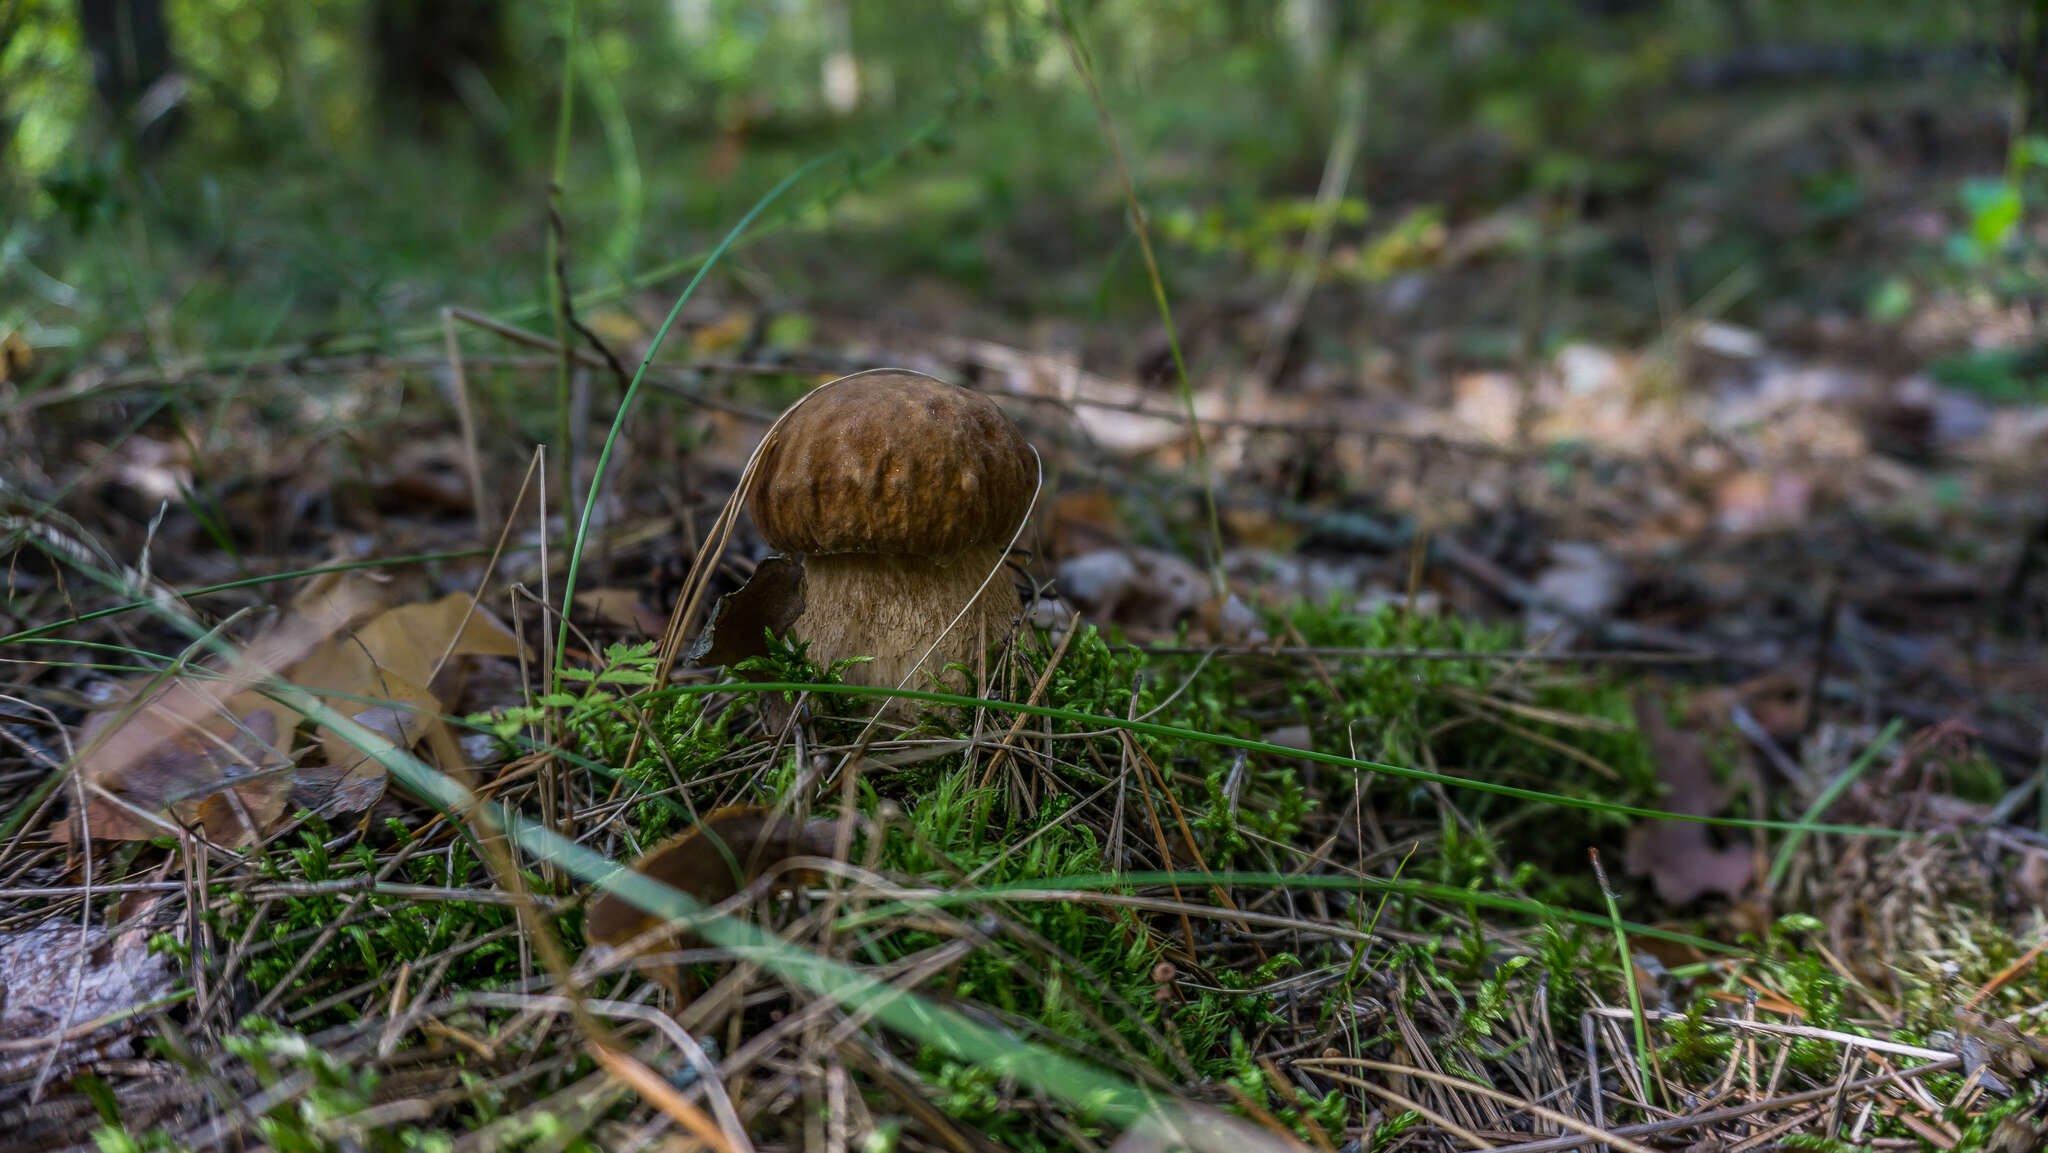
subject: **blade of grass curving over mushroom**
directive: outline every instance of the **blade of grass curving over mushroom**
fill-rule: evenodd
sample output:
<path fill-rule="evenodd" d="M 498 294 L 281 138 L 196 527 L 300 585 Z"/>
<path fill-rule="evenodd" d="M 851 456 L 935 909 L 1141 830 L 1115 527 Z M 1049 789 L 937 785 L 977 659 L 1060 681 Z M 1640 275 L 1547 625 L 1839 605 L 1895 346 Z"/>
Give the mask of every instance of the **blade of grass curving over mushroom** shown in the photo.
<path fill-rule="evenodd" d="M 602 488 L 610 458 L 641 385 L 667 335 L 689 298 L 726 251 L 734 245 L 766 208 L 807 175 L 842 153 L 835 151 L 819 155 L 782 179 L 739 220 L 699 267 L 656 332 L 619 405 L 601 451 L 575 527 L 569 565 L 559 603 L 565 606 L 573 604 L 575 588 L 594 504 Z M 563 611 L 555 652 L 555 667 L 550 670 L 550 683 L 558 686 L 569 639 L 569 614 Z"/>
<path fill-rule="evenodd" d="M 1213 474 L 1176 328 L 1133 179 L 1114 126 L 1066 1 L 1061 0 L 1055 5 L 1054 22 L 1089 95 L 1116 166 L 1133 232 L 1138 242 L 1156 306 L 1161 317 L 1186 414 L 1196 468 L 1200 471 L 1209 531 L 1209 570 L 1214 591 L 1220 597 L 1228 591 L 1222 568 L 1223 542 Z"/>

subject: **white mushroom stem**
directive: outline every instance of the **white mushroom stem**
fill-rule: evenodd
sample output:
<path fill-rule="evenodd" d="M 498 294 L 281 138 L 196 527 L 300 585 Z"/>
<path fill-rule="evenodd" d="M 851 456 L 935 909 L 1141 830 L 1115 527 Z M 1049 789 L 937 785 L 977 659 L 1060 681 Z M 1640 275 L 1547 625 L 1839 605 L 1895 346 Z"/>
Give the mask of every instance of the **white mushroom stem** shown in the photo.
<path fill-rule="evenodd" d="M 933 691 L 935 679 L 946 691 L 973 692 L 984 646 L 1005 638 L 1019 613 L 1018 600 L 1010 573 L 1002 570 L 1006 549 L 1000 544 L 971 549 L 949 560 L 862 554 L 826 554 L 805 556 L 804 611 L 792 627 L 793 634 L 810 642 L 809 655 L 819 666 L 854 657 L 873 657 L 844 669 L 843 679 L 850 684 Z M 945 667 L 954 662 L 966 667 L 968 675 Z"/>

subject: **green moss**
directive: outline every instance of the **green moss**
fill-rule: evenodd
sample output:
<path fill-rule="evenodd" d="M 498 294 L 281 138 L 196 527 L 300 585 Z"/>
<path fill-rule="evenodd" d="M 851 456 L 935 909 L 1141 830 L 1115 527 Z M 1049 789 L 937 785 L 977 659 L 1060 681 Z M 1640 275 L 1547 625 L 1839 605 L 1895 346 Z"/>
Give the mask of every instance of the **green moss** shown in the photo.
<path fill-rule="evenodd" d="M 1006 768 L 983 784 L 1004 715 L 983 722 L 981 746 L 861 777 L 857 803 L 883 837 L 855 853 L 909 886 L 958 891 L 977 899 L 859 923 L 851 939 L 861 964 L 902 963 L 967 935 L 975 941 L 925 991 L 979 1013 L 1022 1037 L 1159 1084 L 1228 1083 L 1298 1132 L 1341 1129 L 1344 1097 L 1298 1100 L 1276 1093 L 1254 1058 L 1256 1037 L 1289 1019 L 1288 984 L 1326 969 L 1343 973 L 1332 1005 L 1393 972 L 1411 999 L 1428 994 L 1455 1007 L 1439 1049 L 1450 1065 L 1476 1070 L 1520 1044 L 1506 1025 L 1540 984 L 1556 1025 L 1622 986 L 1609 949 L 1580 927 L 1538 926 L 1526 948 L 1507 951 L 1479 910 L 1397 894 L 1378 907 L 1344 891 L 1330 893 L 1334 914 L 1363 928 L 1369 917 L 1431 938 L 1416 945 L 1351 953 L 1309 937 L 1299 953 L 1257 951 L 1212 918 L 1157 914 L 1106 900 L 1006 900 L 1000 885 L 1058 888 L 1061 879 L 1157 868 L 1190 872 L 1179 899 L 1215 904 L 1188 853 L 1181 822 L 1208 870 L 1284 871 L 1293 868 L 1322 811 L 1354 796 L 1354 774 L 1285 755 L 1217 746 L 1208 733 L 1257 740 L 1282 727 L 1306 726 L 1319 749 L 1635 804 L 1654 798 L 1653 774 L 1622 683 L 1588 674 L 1528 671 L 1498 657 L 1517 643 L 1512 630 L 1385 609 L 1368 616 L 1308 605 L 1273 615 L 1271 631 L 1318 647 L 1470 651 L 1470 660 L 1329 659 L 1318 671 L 1257 656 L 1151 656 L 1090 627 L 1070 638 L 1041 699 L 1080 716 L 1035 718 Z M 563 732 L 565 763 L 614 774 L 633 794 L 631 842 L 643 845 L 679 827 L 684 814 L 728 802 L 774 803 L 799 783 L 798 763 L 788 749 L 736 787 L 732 766 L 767 751 L 749 695 L 629 698 L 652 681 L 652 646 L 613 647 L 602 662 L 532 708 L 475 719 L 514 741 L 530 730 Z M 1604 814 L 1555 809 L 1517 827 L 1527 805 L 1480 793 L 1449 792 L 1463 819 L 1442 810 L 1437 792 L 1381 775 L 1363 802 L 1433 845 L 1406 863 L 1404 876 L 1444 886 L 1561 901 L 1587 898 L 1583 846 L 1619 836 L 1622 821 Z M 1017 1149 L 1059 1147 L 1067 1138 L 1014 1108 L 1014 1085 L 927 1042 L 911 1059 L 949 1112 Z M 833 707 L 834 670 L 815 667 L 800 644 L 775 642 L 736 673 L 814 685 L 811 735 L 828 748 L 860 740 L 862 709 Z M 350 932 L 331 964 L 359 972 L 444 948 L 450 926 L 407 916 Z M 1822 1016 L 1841 1001 L 1825 970 L 1802 967 L 1793 983 Z M 502 952 L 450 973 L 449 987 L 475 987 L 510 975 Z M 283 919 L 293 930 L 337 915 L 342 897 L 302 901 Z M 1038 638 L 1019 647 L 1018 681 L 1036 683 L 1054 647 Z M 305 879 L 335 875 L 312 838 L 290 861 Z M 1185 733 L 1127 734 L 1092 718 L 1136 717 Z M 1124 809 L 1118 859 L 1105 852 L 1111 789 Z M 920 736 L 959 737 L 957 715 L 931 713 Z M 822 817 L 841 795 L 830 787 L 807 800 Z M 650 727 L 639 757 L 625 761 L 642 717 Z M 259 982 L 279 975 L 275 957 L 250 971 Z M 510 918 L 502 908 L 472 925 L 472 933 Z M 1188 971 L 1187 933 L 1193 932 L 1198 972 Z M 1161 963 L 1172 963 L 1179 979 L 1161 984 Z"/>

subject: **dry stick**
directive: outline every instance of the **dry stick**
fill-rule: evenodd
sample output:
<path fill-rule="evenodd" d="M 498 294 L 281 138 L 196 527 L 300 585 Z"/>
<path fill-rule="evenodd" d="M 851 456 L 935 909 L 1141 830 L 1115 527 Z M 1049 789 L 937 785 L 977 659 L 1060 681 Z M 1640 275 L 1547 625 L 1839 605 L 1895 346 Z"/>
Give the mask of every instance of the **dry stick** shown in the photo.
<path fill-rule="evenodd" d="M 339 918 L 327 926 L 312 946 L 302 953 L 284 979 L 279 981 L 257 1006 L 255 1013 L 262 1014 L 273 1008 L 281 996 L 370 896 L 372 891 L 367 889 L 355 897 Z M 499 535 L 482 579 L 486 584 L 509 538 L 512 515 L 516 515 L 518 505 L 516 501 Z M 380 883 L 397 868 L 424 839 L 416 837 L 378 872 L 375 880 Z M 436 674 L 451 655 L 463 628 L 458 628 L 435 664 Z M 523 501 L 528 482 L 537 474 L 539 457 L 537 452 L 521 486 L 518 501 Z M 470 611 L 465 613 L 462 627 L 466 627 L 470 612 L 474 611 L 476 600 L 473 596 Z"/>
<path fill-rule="evenodd" d="M 1212 873 L 1193 837 L 1184 813 L 1164 773 L 1137 744 L 1129 731 L 1122 731 L 1123 739 L 1130 745 L 1131 751 L 1141 767 L 1150 771 L 1161 786 L 1163 795 L 1175 818 L 1178 829 L 1197 868 L 1206 876 Z M 1212 883 L 1212 888 L 1220 904 L 1233 913 L 1237 911 L 1237 905 L 1221 885 Z M 1263 947 L 1254 944 L 1254 948 L 1263 959 L 1265 955 Z M 1249 933 L 1249 926 L 1240 922 L 1240 927 Z"/>
<path fill-rule="evenodd" d="M 497 1149 L 505 1130 L 515 1128 L 520 1118 L 550 1114 L 558 1116 L 609 1109 L 612 1098 L 632 1087 L 604 1070 L 585 1077 L 573 1084 L 458 1139 L 456 1150 Z M 586 1002 L 592 1012 L 649 1023 L 663 1037 L 641 1047 L 640 1053 L 651 1058 L 664 1040 L 676 1046 L 700 1076 L 697 1086 L 706 1094 L 719 1118 L 744 1137 L 739 1118 L 700 1045 L 674 1022 L 650 1006 L 620 1001 L 591 999 Z M 470 1005 L 519 1009 L 521 1018 L 551 1009 L 567 1010 L 568 998 L 470 991 L 459 993 L 433 1006 L 433 1012 L 444 1012 Z M 479 1054 L 489 1059 L 492 1053 Z"/>
<path fill-rule="evenodd" d="M 470 403 L 464 365 L 454 327 L 454 309 L 443 307 L 442 316 L 445 349 L 461 436 L 464 444 L 466 473 L 472 494 L 478 536 L 486 535 L 492 518 L 486 489 L 483 480 L 477 432 Z"/>
<path fill-rule="evenodd" d="M 546 336 L 507 324 L 486 315 L 458 307 L 448 310 L 453 317 L 516 344 L 556 353 L 562 352 L 562 346 Z M 777 415 L 745 405 L 711 398 L 683 390 L 678 380 L 666 380 L 649 373 L 646 382 L 695 406 L 736 416 L 763 424 L 773 423 Z M 743 371 L 760 374 L 784 374 L 809 370 L 794 365 L 744 364 L 729 362 L 695 362 L 694 371 Z M 572 347 L 567 351 L 577 364 L 593 368 L 608 368 L 604 356 Z M 508 367 L 546 367 L 552 360 L 528 358 L 499 358 L 491 363 L 501 363 Z"/>
<path fill-rule="evenodd" d="M 1802 752 L 1812 739 L 1820 718 L 1822 689 L 1826 680 L 1840 617 L 1843 581 L 1841 572 L 1838 566 L 1827 578 L 1812 670 L 1807 684 L 1800 732 L 1799 747 Z"/>
<path fill-rule="evenodd" d="M 810 397 L 834 385 L 836 381 L 819 387 L 776 418 L 750 455 L 733 490 L 710 527 L 705 540 L 686 575 L 683 589 L 672 611 L 659 650 L 653 684 L 657 689 L 667 685 L 682 647 L 682 640 L 700 610 L 717 564 L 733 534 L 737 519 L 737 512 L 751 488 L 759 467 L 759 462 L 789 416 Z M 637 724 L 624 764 L 629 766 L 636 763 L 649 727 Z"/>
<path fill-rule="evenodd" d="M 1054 672 L 1060 665 L 1071 641 L 1077 632 L 1081 615 L 1078 609 L 1068 623 L 1067 630 L 1035 683 L 1026 703 L 1035 705 L 1041 701 Z M 1000 766 L 1008 758 L 1029 714 L 1019 713 L 996 751 L 991 757 L 980 782 L 980 787 L 986 788 L 991 785 Z"/>
<path fill-rule="evenodd" d="M 1837 1092 L 1836 1086 L 1829 1086 L 1747 1104 L 1720 1108 L 1703 1113 L 1629 1125 L 1605 1131 L 1614 1136 L 1648 1136 L 1681 1131 L 1754 1116 L 1763 1112 L 1812 1102 Z M 1945 1070 L 1961 1062 L 1959 1058 L 1948 1058 L 1940 1062 L 1876 1075 L 1852 1084 L 1851 1090 L 1871 1089 L 1890 1083 L 1901 1083 Z M 1564 1153 L 1592 1143 L 1595 1138 L 1564 1136 L 1500 1148 L 1496 1153 Z"/>
<path fill-rule="evenodd" d="M 860 1069 L 883 1091 L 900 1102 L 907 1111 L 942 1143 L 957 1153 L 1003 1153 L 1004 1148 L 954 1119 L 935 1106 L 914 1086 L 908 1083 L 886 1064 L 882 1055 L 869 1049 L 864 1036 L 849 1038 L 838 1044 L 836 1051 L 846 1062 Z"/>
<path fill-rule="evenodd" d="M 530 893 L 508 848 L 509 841 L 488 806 L 471 794 L 468 813 L 482 858 L 519 900 L 516 908 L 554 981 L 565 993 L 575 1022 L 585 1035 L 585 1049 L 616 1078 L 695 1131 L 699 1120 L 717 1134 L 718 1127 L 626 1052 L 587 1004 L 560 941 Z M 730 1153 L 753 1153 L 744 1131 L 726 1134 L 732 1143 L 720 1145 Z"/>
<path fill-rule="evenodd" d="M 1788 1025 L 1726 1017 L 1702 1017 L 1696 1023 L 1722 1026 L 1740 1032 L 1762 1033 L 1804 1039 L 1828 1041 L 1856 1048 L 1932 1061 L 1958 1059 L 1957 1055 L 1941 1050 L 1809 1026 Z M 1632 1019 L 1629 1011 L 1617 1008 L 1599 1007 L 1587 1010 L 1593 1016 L 1621 1020 Z M 1644 1009 L 1642 1016 L 1645 1020 L 1660 1021 L 1689 1019 L 1686 1014 Z"/>
<path fill-rule="evenodd" d="M 82 774 L 73 774 L 72 779 L 80 818 L 78 824 L 83 864 L 85 898 L 81 903 L 78 947 L 73 958 L 71 991 L 62 1015 L 55 1025 L 50 1036 L 43 1041 L 47 1048 L 30 1089 L 29 1099 L 32 1104 L 39 1100 L 45 1083 L 64 1047 L 61 1039 L 70 1026 L 82 995 L 85 964 L 89 950 L 87 946 L 91 930 L 91 890 L 94 867 L 91 829 L 84 815 L 86 811 L 85 785 Z"/>
<path fill-rule="evenodd" d="M 1432 1070 L 1405 1066 L 1363 1058 L 1299 1058 L 1291 1064 L 1321 1071 L 1327 1066 L 1340 1065 L 1356 1066 L 1384 1073 L 1417 1077 L 1522 1109 L 1539 1118 L 1633 1153 L 1658 1153 L 1650 1148 L 1555 1110 L 1485 1085 Z"/>
<path fill-rule="evenodd" d="M 1965 1005 L 1965 1009 L 1975 1009 L 1987 997 L 2001 988 L 2015 976 L 2030 966 L 2048 947 L 2048 938 L 2031 947 L 1974 993 Z"/>
<path fill-rule="evenodd" d="M 1163 868 L 1171 869 L 1173 858 L 1171 848 L 1163 830 L 1150 795 L 1149 784 L 1143 780 L 1141 775 L 1139 794 L 1152 829 L 1161 855 Z M 1192 928 L 1192 923 L 1185 912 L 1180 917 L 1190 959 L 1198 958 L 1199 954 Z M 1178 881 L 1172 881 L 1170 887 L 1177 902 L 1183 899 Z M 1126 751 L 1136 756 L 1135 746 L 1126 739 Z"/>
<path fill-rule="evenodd" d="M 1393 1090 L 1352 1075 L 1328 1070 L 1317 1070 L 1320 1076 L 1362 1089 L 1388 1100 L 1402 1109 L 1414 1112 L 1477 1149 L 1494 1150 L 1499 1148 L 1474 1132 L 1424 1105 Z M 1411 1073 L 1417 1070 L 1403 1070 Z"/>
<path fill-rule="evenodd" d="M 744 1140 L 737 1144 L 729 1141 L 716 1122 L 674 1089 L 671 1084 L 632 1057 L 595 1043 L 590 1046 L 591 1055 L 613 1076 L 653 1103 L 667 1115 L 681 1124 L 700 1140 L 723 1153 L 734 1153 L 739 1149 L 752 1149 Z"/>

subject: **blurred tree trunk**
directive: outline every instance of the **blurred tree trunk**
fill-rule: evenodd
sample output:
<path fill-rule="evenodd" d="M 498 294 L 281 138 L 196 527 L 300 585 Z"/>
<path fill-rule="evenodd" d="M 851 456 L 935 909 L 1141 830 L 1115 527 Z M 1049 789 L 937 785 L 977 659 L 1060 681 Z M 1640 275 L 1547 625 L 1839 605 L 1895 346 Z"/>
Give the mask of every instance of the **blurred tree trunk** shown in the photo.
<path fill-rule="evenodd" d="M 1228 0 L 1226 11 L 1226 31 L 1233 45 L 1260 44 L 1268 42 L 1273 38 L 1275 13 L 1271 0 Z"/>
<path fill-rule="evenodd" d="M 442 139 L 455 119 L 477 122 L 488 132 L 492 127 L 466 97 L 506 59 L 505 10 L 501 0 L 372 0 L 371 43 L 375 64 L 377 106 L 388 128 L 428 139 Z"/>
<path fill-rule="evenodd" d="M 2033 0 L 2020 21 L 2022 31 L 2017 48 L 2016 69 L 2022 82 L 2023 96 L 2021 133 L 2048 134 L 2048 0 Z"/>
<path fill-rule="evenodd" d="M 96 91 L 120 136 L 135 143 L 143 156 L 156 152 L 174 135 L 179 91 L 172 68 L 173 61 L 161 0 L 79 0 L 80 31 L 92 62 Z"/>

